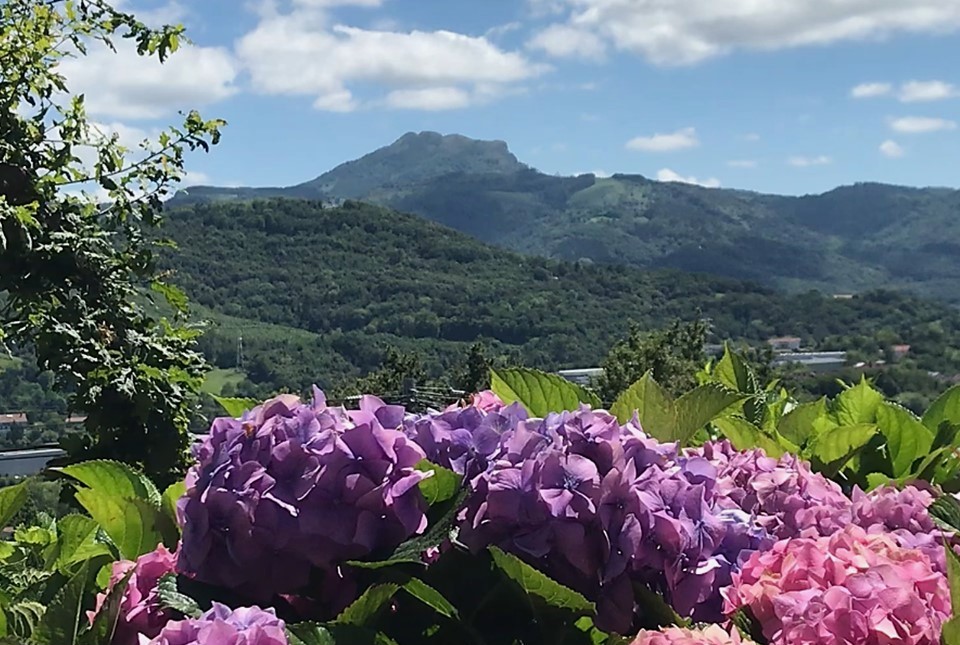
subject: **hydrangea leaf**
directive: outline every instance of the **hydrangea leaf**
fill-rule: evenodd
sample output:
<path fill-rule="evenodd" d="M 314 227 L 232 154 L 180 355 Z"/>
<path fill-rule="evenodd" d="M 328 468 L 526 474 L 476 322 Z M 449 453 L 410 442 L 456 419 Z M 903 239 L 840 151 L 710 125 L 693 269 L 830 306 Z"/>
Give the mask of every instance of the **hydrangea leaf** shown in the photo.
<path fill-rule="evenodd" d="M 317 623 L 307 622 L 306 623 L 288 624 L 286 627 L 289 645 L 336 645 L 334 637 L 326 627 Z"/>
<path fill-rule="evenodd" d="M 698 387 L 678 398 L 675 403 L 677 418 L 676 435 L 671 439 L 679 442 L 681 446 L 687 445 L 694 434 L 719 415 L 744 399 L 744 395 L 717 384 L 707 384 Z"/>
<path fill-rule="evenodd" d="M 99 645 L 105 643 L 112 643 L 119 616 L 120 607 L 130 579 L 134 573 L 131 569 L 108 591 L 105 598 L 90 627 L 83 635 L 81 641 L 88 645 Z"/>
<path fill-rule="evenodd" d="M 495 564 L 505 575 L 518 585 L 525 594 L 539 598 L 551 606 L 559 608 L 568 609 L 581 614 L 594 614 L 595 606 L 579 593 L 553 580 L 516 557 L 494 546 L 487 548 L 492 556 Z"/>
<path fill-rule="evenodd" d="M 198 603 L 192 598 L 180 592 L 177 583 L 177 577 L 175 573 L 170 573 L 163 576 L 159 581 L 157 587 L 157 591 L 158 597 L 163 606 L 174 610 L 188 617 L 197 618 L 203 613 Z"/>
<path fill-rule="evenodd" d="M 347 625 L 321 624 L 310 622 L 287 624 L 286 629 L 289 645 L 336 645 L 340 644 L 361 645 L 396 645 L 394 641 L 384 634 L 370 630 Z"/>
<path fill-rule="evenodd" d="M 235 418 L 240 418 L 244 413 L 257 407 L 261 402 L 255 399 L 243 398 L 232 398 L 222 397 L 211 394 L 210 396 L 218 403 L 228 416 Z"/>
<path fill-rule="evenodd" d="M 839 426 L 853 426 L 875 422 L 877 410 L 884 401 L 883 395 L 871 386 L 864 378 L 860 383 L 843 391 L 835 400 L 835 411 Z"/>
<path fill-rule="evenodd" d="M 423 460 L 414 467 L 420 472 L 432 472 L 433 474 L 419 483 L 420 490 L 429 506 L 451 499 L 457 495 L 461 485 L 461 478 L 455 472 L 432 463 L 427 460 Z"/>
<path fill-rule="evenodd" d="M 848 461 L 868 444 L 878 432 L 877 426 L 872 424 L 864 423 L 847 426 L 841 426 L 828 431 L 818 437 L 811 450 L 813 456 L 827 466 L 822 471 L 827 477 L 839 472 Z"/>
<path fill-rule="evenodd" d="M 960 532 L 960 501 L 951 495 L 942 495 L 935 500 L 930 506 L 928 510 L 932 518 L 942 527 L 955 532 Z"/>
<path fill-rule="evenodd" d="M 941 645 L 960 645 L 960 616 L 956 616 L 942 625 L 941 638 Z"/>
<path fill-rule="evenodd" d="M 86 488 L 76 491 L 76 499 L 100 525 L 117 547 L 122 558 L 134 560 L 141 555 L 155 549 L 161 538 L 157 527 L 158 511 L 142 499 L 123 499 L 98 489 Z"/>
<path fill-rule="evenodd" d="M 952 613 L 956 617 L 960 617 L 960 559 L 950 546 L 949 544 L 944 544 L 944 550 L 946 554 L 947 574 L 950 589 Z"/>
<path fill-rule="evenodd" d="M 458 615 L 458 610 L 438 591 L 418 578 L 410 578 L 407 582 L 403 584 L 403 589 L 408 593 L 447 618 L 456 618 Z"/>
<path fill-rule="evenodd" d="M 827 399 L 824 397 L 817 401 L 808 403 L 800 404 L 782 417 L 777 426 L 777 431 L 788 440 L 801 447 L 806 444 L 815 433 L 815 426 L 816 420 L 828 414 Z"/>
<path fill-rule="evenodd" d="M 78 572 L 59 590 L 47 607 L 32 639 L 36 643 L 44 645 L 76 645 L 78 642 L 89 580 L 89 563 L 85 562 Z"/>
<path fill-rule="evenodd" d="M 111 555 L 110 547 L 97 539 L 99 524 L 89 517 L 77 514 L 72 514 L 62 517 L 57 523 L 58 538 L 56 544 L 56 558 L 57 566 L 62 572 L 72 565 L 102 555 Z"/>
<path fill-rule="evenodd" d="M 164 543 L 170 548 L 174 548 L 176 543 L 180 536 L 180 527 L 177 518 L 177 502 L 186 492 L 186 485 L 184 481 L 179 481 L 172 484 L 164 491 L 161 501 L 161 531 Z"/>
<path fill-rule="evenodd" d="M 602 403 L 596 394 L 559 376 L 531 369 L 519 368 L 503 370 L 491 370 L 491 389 L 506 404 L 520 402 L 531 415 L 542 418 L 552 412 L 572 411 L 578 409 L 581 404 L 585 403 L 596 409 L 602 407 Z"/>
<path fill-rule="evenodd" d="M 785 448 L 776 439 L 765 434 L 756 426 L 743 417 L 732 416 L 713 419 L 712 423 L 731 443 L 737 450 L 743 451 L 760 448 L 770 457 L 779 459 L 785 452 Z"/>
<path fill-rule="evenodd" d="M 635 412 L 645 433 L 661 441 L 670 441 L 677 433 L 678 421 L 676 407 L 670 397 L 653 378 L 652 372 L 649 372 L 620 395 L 610 410 L 621 424 L 630 422 Z"/>
<path fill-rule="evenodd" d="M 949 389 L 936 399 L 925 412 L 922 418 L 922 422 L 925 427 L 934 432 L 937 432 L 944 421 L 948 421 L 956 424 L 960 423 L 960 384 Z"/>
<path fill-rule="evenodd" d="M 725 344 L 723 357 L 717 364 L 713 371 L 713 378 L 722 385 L 737 392 L 746 393 L 754 393 L 757 389 L 756 380 L 749 367 L 741 357 L 730 350 L 729 346 Z"/>
<path fill-rule="evenodd" d="M 66 475 L 91 489 L 120 498 L 136 498 L 144 500 L 158 508 L 161 503 L 161 496 L 157 488 L 148 477 L 125 463 L 109 460 L 93 460 L 51 469 Z"/>
<path fill-rule="evenodd" d="M 28 498 L 28 492 L 26 486 L 26 481 L 19 484 L 0 488 L 0 527 L 6 527 L 10 521 L 23 506 Z"/>
<path fill-rule="evenodd" d="M 399 585 L 392 583 L 385 583 L 369 587 L 360 597 L 340 613 L 334 622 L 341 624 L 359 626 L 367 625 L 394 596 L 400 589 Z"/>
<path fill-rule="evenodd" d="M 886 438 L 894 477 L 901 477 L 910 473 L 913 464 L 917 457 L 927 454 L 931 448 L 934 437 L 931 431 L 927 429 L 915 415 L 904 407 L 885 401 L 877 410 L 877 423 L 882 433 Z"/>

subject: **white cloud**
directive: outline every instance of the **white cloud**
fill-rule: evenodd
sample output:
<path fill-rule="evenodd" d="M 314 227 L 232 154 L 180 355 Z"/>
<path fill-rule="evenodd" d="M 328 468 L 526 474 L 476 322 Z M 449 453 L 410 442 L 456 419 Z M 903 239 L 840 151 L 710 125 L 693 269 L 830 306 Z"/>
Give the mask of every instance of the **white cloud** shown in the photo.
<path fill-rule="evenodd" d="M 698 147 L 700 142 L 697 137 L 695 128 L 687 127 L 672 133 L 659 133 L 645 137 L 641 136 L 630 140 L 626 145 L 627 149 L 648 152 L 668 152 Z"/>
<path fill-rule="evenodd" d="M 212 183 L 209 175 L 200 171 L 192 171 L 188 170 L 185 173 L 180 183 L 181 188 L 182 187 L 209 185 Z"/>
<path fill-rule="evenodd" d="M 901 86 L 898 99 L 903 103 L 937 101 L 952 98 L 960 95 L 960 91 L 952 84 L 937 80 L 931 81 L 909 81 Z"/>
<path fill-rule="evenodd" d="M 833 159 L 830 157 L 825 155 L 815 156 L 816 157 L 796 156 L 790 157 L 787 161 L 788 164 L 795 167 L 807 167 L 829 165 L 833 163 Z"/>
<path fill-rule="evenodd" d="M 727 162 L 728 167 L 750 169 L 758 167 L 758 162 L 754 160 L 732 160 Z"/>
<path fill-rule="evenodd" d="M 752 142 L 756 142 L 761 140 L 761 135 L 757 133 L 746 133 L 743 138 L 747 141 Z"/>
<path fill-rule="evenodd" d="M 496 39 L 514 31 L 521 29 L 523 25 L 519 21 L 515 21 L 495 26 L 487 30 L 484 34 L 484 38 L 491 39 Z"/>
<path fill-rule="evenodd" d="M 858 85 L 851 89 L 850 95 L 854 98 L 871 98 L 883 96 L 890 94 L 894 88 L 890 83 L 874 82 L 870 83 L 863 83 Z"/>
<path fill-rule="evenodd" d="M 707 179 L 702 181 L 695 177 L 685 177 L 667 167 L 658 171 L 657 176 L 657 180 L 663 182 L 674 182 L 697 185 L 709 188 L 719 188 L 722 184 L 718 179 L 714 178 Z"/>
<path fill-rule="evenodd" d="M 386 98 L 387 104 L 392 108 L 433 111 L 457 109 L 467 107 L 471 102 L 471 93 L 456 87 L 434 87 L 436 88 L 396 90 L 389 93 Z"/>
<path fill-rule="evenodd" d="M 905 153 L 903 147 L 893 140 L 885 140 L 879 147 L 881 154 L 888 158 L 901 158 Z"/>
<path fill-rule="evenodd" d="M 691 64 L 740 49 L 766 50 L 882 38 L 900 33 L 947 33 L 960 29 L 960 2 L 952 0 L 723 0 L 558 0 L 550 4 L 561 4 L 568 10 L 563 25 L 598 36 L 618 49 L 638 53 L 657 65 Z"/>
<path fill-rule="evenodd" d="M 553 56 L 567 58 L 602 59 L 606 51 L 606 45 L 600 37 L 590 31 L 563 24 L 554 24 L 537 33 L 527 44 L 530 48 L 544 51 Z"/>
<path fill-rule="evenodd" d="M 111 4 L 118 10 L 133 13 L 138 20 L 151 27 L 156 28 L 167 25 L 180 23 L 188 16 L 189 12 L 182 2 L 177 0 L 172 0 L 161 5 L 153 7 L 131 6 L 130 0 L 114 0 Z"/>
<path fill-rule="evenodd" d="M 317 7 L 329 6 L 331 0 L 299 0 L 301 6 L 288 13 L 275 12 L 263 15 L 256 27 L 237 41 L 236 52 L 250 73 L 253 90 L 265 94 L 315 96 L 314 106 L 322 110 L 349 111 L 362 106 L 364 101 L 354 96 L 354 84 L 368 84 L 385 88 L 385 95 L 369 104 L 416 109 L 450 109 L 501 96 L 520 83 L 545 73 L 550 67 L 532 62 L 520 53 L 504 51 L 483 37 L 474 37 L 448 31 L 412 32 L 377 31 L 329 24 L 328 15 Z"/>
<path fill-rule="evenodd" d="M 915 134 L 928 133 L 942 131 L 951 131 L 957 129 L 957 122 L 945 119 L 930 117 L 903 117 L 890 120 L 890 126 L 894 131 L 905 134 Z"/>
<path fill-rule="evenodd" d="M 87 112 L 98 118 L 149 119 L 164 117 L 182 110 L 198 108 L 226 99 L 238 91 L 234 82 L 240 70 L 229 52 L 221 48 L 185 45 L 161 64 L 156 57 L 138 56 L 134 45 L 128 39 L 116 42 L 117 54 L 102 45 L 89 45 L 89 55 L 65 60 L 59 68 L 67 79 L 69 90 L 75 94 L 84 94 Z"/>

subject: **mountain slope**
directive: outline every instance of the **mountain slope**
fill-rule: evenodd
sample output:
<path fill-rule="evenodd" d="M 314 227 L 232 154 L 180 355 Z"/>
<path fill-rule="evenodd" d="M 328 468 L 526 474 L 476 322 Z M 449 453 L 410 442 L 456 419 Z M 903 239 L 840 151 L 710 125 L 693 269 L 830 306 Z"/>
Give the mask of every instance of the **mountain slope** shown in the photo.
<path fill-rule="evenodd" d="M 669 271 L 645 271 L 613 266 L 590 266 L 523 256 L 477 242 L 470 237 L 421 218 L 355 202 L 327 209 L 318 202 L 278 199 L 265 201 L 204 203 L 170 210 L 163 234 L 180 245 L 163 259 L 190 297 L 216 324 L 203 340 L 205 353 L 221 368 L 235 367 L 240 335 L 247 352 L 247 370 L 255 382 L 299 388 L 315 381 L 325 385 L 339 378 L 377 367 L 387 344 L 421 351 L 434 369 L 446 369 L 470 343 L 481 337 L 530 364 L 545 368 L 595 366 L 615 340 L 626 334 L 631 320 L 651 329 L 678 317 L 690 319 L 702 314 L 712 320 L 717 340 L 731 338 L 761 340 L 773 335 L 800 335 L 810 343 L 844 344 L 838 337 L 884 333 L 918 348 L 937 342 L 940 354 L 960 336 L 960 315 L 944 306 L 882 292 L 851 300 L 837 300 L 815 294 L 785 295 L 738 281 Z"/>
<path fill-rule="evenodd" d="M 189 189 L 172 203 L 281 196 L 331 200 L 360 199 L 429 218 L 503 248 L 572 261 L 580 259 L 645 268 L 672 268 L 756 281 L 791 290 L 819 289 L 830 292 L 857 292 L 879 287 L 900 287 L 960 303 L 960 190 L 918 189 L 872 184 L 843 187 L 819 196 L 789 197 L 654 181 L 635 175 L 553 177 L 521 165 L 502 142 L 484 142 L 433 133 L 409 134 L 390 146 L 343 165 L 310 182 L 285 189 Z"/>

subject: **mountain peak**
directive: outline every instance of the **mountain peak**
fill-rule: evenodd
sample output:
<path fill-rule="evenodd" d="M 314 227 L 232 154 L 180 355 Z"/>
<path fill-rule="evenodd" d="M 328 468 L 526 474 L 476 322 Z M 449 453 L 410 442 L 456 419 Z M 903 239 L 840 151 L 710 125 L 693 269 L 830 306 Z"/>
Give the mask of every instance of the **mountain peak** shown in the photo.
<path fill-rule="evenodd" d="M 365 197 L 382 189 L 413 185 L 447 175 L 459 173 L 482 174 L 510 174 L 529 169 L 510 152 L 506 142 L 497 140 L 487 141 L 474 139 L 458 134 L 442 134 L 431 131 L 406 133 L 391 144 L 353 161 L 343 164 L 302 186 L 325 194 L 334 193 L 342 197 Z"/>

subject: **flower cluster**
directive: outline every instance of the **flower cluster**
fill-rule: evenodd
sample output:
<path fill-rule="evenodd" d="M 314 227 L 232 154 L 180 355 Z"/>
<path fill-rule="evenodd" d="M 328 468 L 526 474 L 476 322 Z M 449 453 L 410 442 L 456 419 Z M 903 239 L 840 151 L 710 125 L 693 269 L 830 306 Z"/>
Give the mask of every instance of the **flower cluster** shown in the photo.
<path fill-rule="evenodd" d="M 727 613 L 732 614 L 742 608 L 749 608 L 772 645 L 840 645 L 864 643 L 898 643 L 906 645 L 935 645 L 939 642 L 941 626 L 951 616 L 950 596 L 944 576 L 935 570 L 927 557 L 918 551 L 900 547 L 891 537 L 881 534 L 869 534 L 860 527 L 850 526 L 829 537 L 788 539 L 778 542 L 767 552 L 754 554 L 724 593 Z"/>
<path fill-rule="evenodd" d="M 194 449 L 197 463 L 187 475 L 187 493 L 177 508 L 184 528 L 177 570 L 202 581 L 234 589 L 254 599 L 265 600 L 278 593 L 295 593 L 307 584 L 311 576 L 336 576 L 337 564 L 392 548 L 426 528 L 425 504 L 417 484 L 428 475 L 414 468 L 424 457 L 424 451 L 399 430 L 405 413 L 402 407 L 386 405 L 375 397 L 363 397 L 359 410 L 328 407 L 322 393 L 316 389 L 312 404 L 304 404 L 295 396 L 283 395 L 266 402 L 238 419 L 217 418 L 208 436 Z"/>
<path fill-rule="evenodd" d="M 113 639 L 113 645 L 138 645 L 141 635 L 149 638 L 156 636 L 172 617 L 172 613 L 163 607 L 158 596 L 157 586 L 161 578 L 175 570 L 176 556 L 161 544 L 156 550 L 141 556 L 134 562 L 125 560 L 114 562 L 108 587 L 106 593 L 98 594 L 95 610 L 87 614 L 91 624 L 100 611 L 107 596 L 119 582 L 129 575 L 126 587 L 123 592 Z"/>
<path fill-rule="evenodd" d="M 720 587 L 730 583 L 732 571 L 754 550 L 774 542 L 747 515 L 719 506 L 716 485 L 717 469 L 704 457 L 677 454 L 676 445 L 660 443 L 646 436 L 635 422 L 621 426 L 612 415 L 584 407 L 577 411 L 549 415 L 544 419 L 520 419 L 500 434 L 499 445 L 488 452 L 489 468 L 475 478 L 459 539 L 476 550 L 494 544 L 531 562 L 559 581 L 598 600 L 601 627 L 623 632 L 632 622 L 633 582 L 647 584 L 663 592 L 681 614 L 704 619 L 720 618 Z"/>
<path fill-rule="evenodd" d="M 751 641 L 743 640 L 735 629 L 732 633 L 717 625 L 711 625 L 701 629 L 690 629 L 674 627 L 664 629 L 660 631 L 643 631 L 632 641 L 631 645 L 749 645 Z"/>
<path fill-rule="evenodd" d="M 288 645 L 284 622 L 277 617 L 272 609 L 264 610 L 256 607 L 231 609 L 214 601 L 212 608 L 196 619 L 169 622 L 156 637 L 149 641 L 148 645 Z"/>

